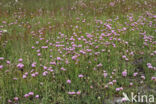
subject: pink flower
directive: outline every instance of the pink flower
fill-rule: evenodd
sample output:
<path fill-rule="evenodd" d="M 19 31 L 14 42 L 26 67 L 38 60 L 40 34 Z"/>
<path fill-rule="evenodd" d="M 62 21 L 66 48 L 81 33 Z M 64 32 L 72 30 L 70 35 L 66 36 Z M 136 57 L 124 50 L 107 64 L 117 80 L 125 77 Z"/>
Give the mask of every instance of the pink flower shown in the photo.
<path fill-rule="evenodd" d="M 96 66 L 98 67 L 102 67 L 102 64 L 101 63 Z"/>
<path fill-rule="evenodd" d="M 123 87 L 120 87 L 120 90 L 123 90 Z"/>
<path fill-rule="evenodd" d="M 32 67 L 36 67 L 36 62 L 33 62 L 32 65 Z"/>
<path fill-rule="evenodd" d="M 79 95 L 82 93 L 79 91 L 77 91 L 76 94 Z"/>
<path fill-rule="evenodd" d="M 75 55 L 76 56 L 72 56 L 72 60 L 76 60 L 77 56 Z"/>
<path fill-rule="evenodd" d="M 114 80 L 113 79 L 113 83 L 116 83 L 118 81 Z"/>
<path fill-rule="evenodd" d="M 68 92 L 69 95 L 74 95 L 76 93 L 74 92 Z"/>
<path fill-rule="evenodd" d="M 21 58 L 17 61 L 22 62 L 24 60 Z"/>
<path fill-rule="evenodd" d="M 40 48 L 45 49 L 49 48 L 47 47 L 49 46 L 43 46 Z"/>
<path fill-rule="evenodd" d="M 49 73 L 46 71 L 45 72 L 44 71 L 42 75 L 45 76 Z"/>
<path fill-rule="evenodd" d="M 85 77 L 81 74 L 77 76 L 80 78 Z"/>
<path fill-rule="evenodd" d="M 21 63 L 20 63 L 16 66 L 19 68 L 23 68 L 25 66 Z"/>
<path fill-rule="evenodd" d="M 113 7 L 115 4 L 115 2 L 110 2 L 110 4 L 109 5 Z"/>
<path fill-rule="evenodd" d="M 136 76 L 137 76 L 138 73 L 136 72 L 137 73 L 133 73 L 134 78 Z"/>
<path fill-rule="evenodd" d="M 30 75 L 33 77 L 35 77 L 37 75 L 34 73 Z"/>
<path fill-rule="evenodd" d="M 145 76 L 142 75 L 141 78 L 145 80 Z"/>
<path fill-rule="evenodd" d="M 6 61 L 7 64 L 10 64 L 10 61 Z"/>
<path fill-rule="evenodd" d="M 12 102 L 9 98 L 8 103 L 12 103 Z"/>
<path fill-rule="evenodd" d="M 25 75 L 23 75 L 23 79 L 24 79 L 28 76 Z"/>
<path fill-rule="evenodd" d="M 113 85 L 113 82 L 109 82 L 109 85 Z"/>
<path fill-rule="evenodd" d="M 61 69 L 62 71 L 66 71 L 66 69 L 62 67 Z"/>
<path fill-rule="evenodd" d="M 32 96 L 34 95 L 34 92 L 29 92 L 28 94 Z"/>
<path fill-rule="evenodd" d="M 20 99 L 18 97 L 14 97 L 14 100 L 17 101 Z"/>
<path fill-rule="evenodd" d="M 50 62 L 51 65 L 56 65 L 56 62 Z"/>
<path fill-rule="evenodd" d="M 61 58 L 59 57 L 57 57 L 57 60 L 61 60 Z"/>
<path fill-rule="evenodd" d="M 0 60 L 4 60 L 4 57 L 0 57 Z"/>
<path fill-rule="evenodd" d="M 39 98 L 39 95 L 36 95 L 35 98 Z"/>
<path fill-rule="evenodd" d="M 120 88 L 116 88 L 116 91 L 120 91 Z"/>
<path fill-rule="evenodd" d="M 25 98 L 29 97 L 29 94 L 25 94 L 24 96 Z"/>
<path fill-rule="evenodd" d="M 134 84 L 131 82 L 130 85 L 131 86 Z"/>
<path fill-rule="evenodd" d="M 0 69 L 4 68 L 3 67 L 3 65 L 0 65 Z"/>
<path fill-rule="evenodd" d="M 67 80 L 66 82 L 70 84 L 71 82 L 71 80 Z"/>
<path fill-rule="evenodd" d="M 106 78 L 108 74 L 106 73 L 104 73 L 104 78 Z"/>
<path fill-rule="evenodd" d="M 151 80 L 156 80 L 156 77 L 152 77 Z"/>
<path fill-rule="evenodd" d="M 122 72 L 122 76 L 125 77 L 127 76 L 127 71 L 126 70 Z"/>

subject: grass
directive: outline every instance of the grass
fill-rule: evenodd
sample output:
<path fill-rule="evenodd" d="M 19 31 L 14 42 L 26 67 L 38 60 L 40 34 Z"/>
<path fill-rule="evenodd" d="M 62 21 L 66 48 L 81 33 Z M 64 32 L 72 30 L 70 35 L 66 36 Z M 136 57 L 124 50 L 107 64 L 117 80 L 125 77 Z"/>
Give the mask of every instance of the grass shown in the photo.
<path fill-rule="evenodd" d="M 66 104 L 112 104 L 117 97 L 123 97 L 122 93 L 125 92 L 130 96 L 131 92 L 156 96 L 155 88 L 156 78 L 156 61 L 155 54 L 156 56 L 155 33 L 155 9 L 156 2 L 153 0 L 30 0 L 32 1 L 24 0 L 19 0 L 16 4 L 14 1 L 6 0 L 1 0 L 0 5 L 1 6 L 0 11 L 0 103 L 3 104 Z M 17 66 L 21 62 L 24 66 Z M 139 73 L 135 77 L 134 73 Z M 125 102 L 125 104 L 129 104 L 129 102 Z M 124 72 L 127 74 L 124 76 Z M 117 89 L 121 89 L 118 92 Z"/>

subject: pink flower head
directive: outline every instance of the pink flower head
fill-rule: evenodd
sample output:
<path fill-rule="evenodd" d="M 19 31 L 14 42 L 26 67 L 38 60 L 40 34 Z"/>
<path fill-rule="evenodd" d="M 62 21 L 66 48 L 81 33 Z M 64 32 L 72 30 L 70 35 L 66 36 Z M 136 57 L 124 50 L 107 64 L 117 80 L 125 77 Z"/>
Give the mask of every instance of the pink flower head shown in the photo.
<path fill-rule="evenodd" d="M 66 82 L 70 84 L 71 82 L 72 81 L 68 79 Z"/>
<path fill-rule="evenodd" d="M 131 82 L 130 85 L 131 86 L 134 84 Z"/>
<path fill-rule="evenodd" d="M 4 57 L 0 57 L 0 60 L 4 60 Z"/>
<path fill-rule="evenodd" d="M 120 91 L 120 88 L 116 88 L 116 91 Z"/>
<path fill-rule="evenodd" d="M 35 77 L 37 75 L 34 73 L 30 75 L 33 77 Z"/>
<path fill-rule="evenodd" d="M 58 62 L 60 60 L 62 59 L 59 57 L 57 57 Z"/>
<path fill-rule="evenodd" d="M 127 76 L 127 71 L 126 70 L 122 72 L 122 76 L 125 77 Z"/>
<path fill-rule="evenodd" d="M 35 98 L 39 98 L 39 95 L 36 95 Z"/>
<path fill-rule="evenodd" d="M 133 73 L 133 76 L 137 76 L 138 73 L 136 72 L 137 73 Z"/>
<path fill-rule="evenodd" d="M 23 75 L 23 79 L 24 79 L 28 76 L 25 75 Z"/>
<path fill-rule="evenodd" d="M 22 62 L 24 60 L 21 58 L 17 61 Z"/>
<path fill-rule="evenodd" d="M 106 73 L 104 73 L 104 78 L 106 78 L 108 74 Z"/>
<path fill-rule="evenodd" d="M 34 95 L 34 92 L 29 92 L 28 94 L 32 96 Z"/>
<path fill-rule="evenodd" d="M 12 103 L 12 102 L 9 98 L 8 103 Z"/>
<path fill-rule="evenodd" d="M 66 71 L 66 69 L 62 67 L 61 69 L 62 71 Z"/>
<path fill-rule="evenodd" d="M 23 68 L 24 66 L 24 64 L 20 63 L 16 66 L 19 68 Z"/>
<path fill-rule="evenodd" d="M 118 81 L 114 80 L 113 79 L 113 83 L 116 83 Z"/>
<path fill-rule="evenodd" d="M 77 91 L 76 94 L 79 95 L 82 93 L 79 91 Z"/>
<path fill-rule="evenodd" d="M 3 67 L 3 65 L 0 65 L 0 69 L 4 68 Z"/>
<path fill-rule="evenodd" d="M 113 7 L 115 4 L 115 2 L 110 2 L 110 4 L 109 5 Z"/>
<path fill-rule="evenodd" d="M 10 61 L 7 60 L 6 63 L 9 64 L 10 64 Z"/>
<path fill-rule="evenodd" d="M 41 74 L 44 76 L 45 76 L 49 73 L 46 71 Z"/>
<path fill-rule="evenodd" d="M 32 67 L 36 67 L 36 62 L 33 62 L 32 65 Z"/>
<path fill-rule="evenodd" d="M 20 99 L 18 97 L 14 97 L 14 100 L 17 101 Z"/>
<path fill-rule="evenodd" d="M 96 66 L 98 67 L 102 67 L 102 64 L 101 63 Z"/>
<path fill-rule="evenodd" d="M 120 87 L 120 90 L 123 90 L 123 87 Z"/>
<path fill-rule="evenodd" d="M 25 94 L 24 96 L 25 98 L 29 97 L 29 94 Z"/>
<path fill-rule="evenodd" d="M 74 95 L 76 93 L 74 92 L 68 92 L 69 95 Z"/>
<path fill-rule="evenodd" d="M 80 78 L 85 77 L 81 74 L 77 76 Z"/>
<path fill-rule="evenodd" d="M 151 80 L 156 80 L 156 77 L 152 77 Z"/>
<path fill-rule="evenodd" d="M 142 75 L 141 78 L 145 80 L 145 76 Z"/>
<path fill-rule="evenodd" d="M 113 82 L 109 82 L 109 85 L 113 85 Z"/>

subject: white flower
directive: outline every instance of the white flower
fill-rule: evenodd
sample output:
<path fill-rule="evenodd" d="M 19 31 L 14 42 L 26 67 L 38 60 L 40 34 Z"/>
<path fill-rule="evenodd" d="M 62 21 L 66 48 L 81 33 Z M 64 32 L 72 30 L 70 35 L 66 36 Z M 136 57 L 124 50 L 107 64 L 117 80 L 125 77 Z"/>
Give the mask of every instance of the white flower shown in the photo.
<path fill-rule="evenodd" d="M 9 31 L 6 30 L 2 30 L 4 34 L 5 33 Z"/>

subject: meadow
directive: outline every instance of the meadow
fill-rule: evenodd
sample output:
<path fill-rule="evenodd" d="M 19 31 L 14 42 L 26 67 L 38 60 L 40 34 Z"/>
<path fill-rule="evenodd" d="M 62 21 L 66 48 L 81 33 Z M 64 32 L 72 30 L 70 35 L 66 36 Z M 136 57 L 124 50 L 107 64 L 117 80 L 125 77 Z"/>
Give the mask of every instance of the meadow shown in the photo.
<path fill-rule="evenodd" d="M 132 91 L 135 94 L 140 94 L 152 95 L 155 97 L 154 102 L 142 102 L 142 104 L 155 104 L 156 100 L 156 0 L 0 0 L 0 104 L 120 104 L 140 104 L 140 102 L 129 102 L 122 99 L 124 91 L 129 97 Z"/>

